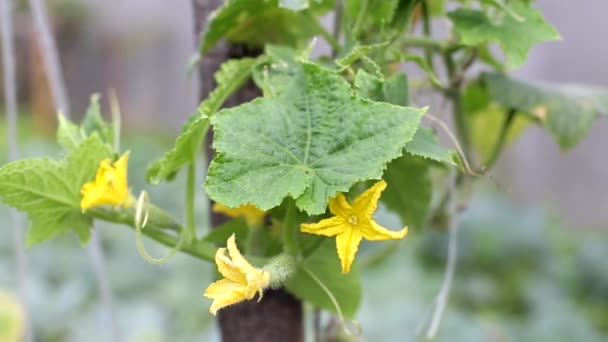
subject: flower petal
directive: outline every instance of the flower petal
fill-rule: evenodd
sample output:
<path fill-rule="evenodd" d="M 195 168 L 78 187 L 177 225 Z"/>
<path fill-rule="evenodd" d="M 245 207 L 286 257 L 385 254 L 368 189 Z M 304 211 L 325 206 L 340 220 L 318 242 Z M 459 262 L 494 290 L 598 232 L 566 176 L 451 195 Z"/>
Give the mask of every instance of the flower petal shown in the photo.
<path fill-rule="evenodd" d="M 115 189 L 119 192 L 123 199 L 123 203 L 129 196 L 127 168 L 130 153 L 127 150 L 114 164 L 116 174 Z"/>
<path fill-rule="evenodd" d="M 408 231 L 408 226 L 399 231 L 395 231 L 389 230 L 381 226 L 372 220 L 368 223 L 370 224 L 360 225 L 361 233 L 366 240 L 376 241 L 381 240 L 398 239 L 402 238 L 407 235 Z"/>
<path fill-rule="evenodd" d="M 216 202 L 212 207 L 212 211 L 223 214 L 230 217 L 237 218 L 243 217 L 249 227 L 262 225 L 266 213 L 253 205 L 245 205 L 235 208 L 228 207 L 220 203 Z"/>
<path fill-rule="evenodd" d="M 246 283 L 246 279 L 245 275 L 238 270 L 229 258 L 225 254 L 227 248 L 219 248 L 216 253 L 215 257 L 215 261 L 219 272 L 226 278 L 237 282 Z"/>
<path fill-rule="evenodd" d="M 371 187 L 365 191 L 358 197 L 354 201 L 352 206 L 355 212 L 361 214 L 371 217 L 377 208 L 377 203 L 381 195 L 382 191 L 386 188 L 387 184 L 384 180 L 380 180 Z"/>
<path fill-rule="evenodd" d="M 360 242 L 362 237 L 360 232 L 356 229 L 349 229 L 336 236 L 336 244 L 338 255 L 341 261 L 342 273 L 348 273 L 353 262 Z"/>
<path fill-rule="evenodd" d="M 128 207 L 132 205 L 134 201 L 129 191 L 127 181 L 127 166 L 129 153 L 125 152 L 113 165 L 109 159 L 107 159 L 101 161 L 94 180 L 84 184 L 81 188 L 82 199 L 81 202 L 81 207 L 83 211 L 91 207 L 105 205 L 119 205 L 124 207 Z"/>
<path fill-rule="evenodd" d="M 300 226 L 301 231 L 306 233 L 313 234 L 328 236 L 335 236 L 344 232 L 345 230 L 350 228 L 344 218 L 339 216 L 335 216 L 330 218 L 321 220 L 318 223 L 302 224 Z"/>
<path fill-rule="evenodd" d="M 246 274 L 257 271 L 257 269 L 250 264 L 242 255 L 238 249 L 236 243 L 235 238 L 235 234 L 232 234 L 230 238 L 228 239 L 227 243 L 227 247 L 232 263 L 241 273 Z"/>
<path fill-rule="evenodd" d="M 204 294 L 203 295 L 214 300 L 209 310 L 214 316 L 218 310 L 225 307 L 251 298 L 246 298 L 247 286 L 239 283 L 234 282 L 228 279 L 222 279 L 209 285 Z"/>
<path fill-rule="evenodd" d="M 351 205 L 347 201 L 343 193 L 339 193 L 337 196 L 330 200 L 329 204 L 329 208 L 332 214 L 336 216 L 340 216 L 345 217 L 349 216 L 352 210 Z"/>

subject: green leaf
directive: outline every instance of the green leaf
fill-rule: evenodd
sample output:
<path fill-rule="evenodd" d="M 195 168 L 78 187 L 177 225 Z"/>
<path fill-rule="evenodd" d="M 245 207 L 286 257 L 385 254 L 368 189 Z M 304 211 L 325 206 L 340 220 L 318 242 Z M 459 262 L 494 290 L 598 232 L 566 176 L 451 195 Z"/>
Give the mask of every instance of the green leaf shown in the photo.
<path fill-rule="evenodd" d="M 406 145 L 405 149 L 409 154 L 427 159 L 438 162 L 443 164 L 456 166 L 455 157 L 455 152 L 452 150 L 447 148 L 440 144 L 436 136 L 430 128 L 421 127 L 416 132 L 412 140 Z"/>
<path fill-rule="evenodd" d="M 429 65 L 424 57 L 420 55 L 411 54 L 401 55 L 399 52 L 398 57 L 402 62 L 412 62 L 419 66 L 423 71 L 427 73 L 428 76 L 431 83 L 439 87 L 442 87 L 441 81 L 438 78 L 433 70 L 433 68 Z"/>
<path fill-rule="evenodd" d="M 152 184 L 158 184 L 164 180 L 171 180 L 177 171 L 182 167 L 195 161 L 197 154 L 208 129 L 209 123 L 208 117 L 214 114 L 221 107 L 228 97 L 238 90 L 249 77 L 253 66 L 257 60 L 250 58 L 230 60 L 222 64 L 219 71 L 214 75 L 217 86 L 200 105 L 197 113 L 192 116 L 183 127 L 181 135 L 177 138 L 173 149 L 165 153 L 163 157 L 151 164 L 147 171 L 146 176 L 147 181 Z"/>
<path fill-rule="evenodd" d="M 407 29 L 409 21 L 417 1 L 415 0 L 369 0 L 365 1 L 357 0 L 344 0 L 343 29 L 346 36 L 347 43 L 353 41 L 368 43 L 386 40 L 391 40 L 397 37 Z"/>
<path fill-rule="evenodd" d="M 397 73 L 387 80 L 374 76 L 360 69 L 356 75 L 354 84 L 358 95 L 364 98 L 376 101 L 385 102 L 397 105 L 405 106 L 409 103 L 408 83 L 407 76 L 402 73 Z"/>
<path fill-rule="evenodd" d="M 324 212 L 328 200 L 338 192 L 345 192 L 358 181 L 380 178 L 387 162 L 400 156 L 406 143 L 410 141 L 418 127 L 421 116 L 425 110 L 368 101 L 354 96 L 348 84 L 338 74 L 313 64 L 303 63 L 300 71 L 292 81 L 287 90 L 273 98 L 260 98 L 240 106 L 222 111 L 212 118 L 215 134 L 214 146 L 217 154 L 209 169 L 205 187 L 211 198 L 230 207 L 237 207 L 244 204 L 252 204 L 263 210 L 267 210 L 280 204 L 285 197 L 289 196 L 295 199 L 297 207 L 312 215 Z"/>
<path fill-rule="evenodd" d="M 108 123 L 102 119 L 99 102 L 99 94 L 93 94 L 90 99 L 90 103 L 83 120 L 81 126 L 85 136 L 90 136 L 94 134 L 98 134 L 102 141 L 106 143 L 110 146 L 112 146 L 114 141 L 114 130 L 111 124 Z"/>
<path fill-rule="evenodd" d="M 240 0 L 226 0 L 222 6 L 212 13 L 209 19 L 207 28 L 201 40 L 200 49 L 201 55 L 206 53 L 220 40 L 224 38 L 237 43 L 244 43 L 255 46 L 263 46 L 267 44 L 279 44 L 293 46 L 298 46 L 311 37 L 319 33 L 319 29 L 314 16 L 325 12 L 332 7 L 330 1 L 312 2 L 309 9 L 297 12 L 291 10 L 278 7 L 278 0 L 262 1 Z M 291 0 L 292 4 L 297 1 Z"/>
<path fill-rule="evenodd" d="M 476 112 L 469 120 L 471 129 L 471 140 L 478 151 L 482 160 L 488 160 L 493 152 L 494 148 L 497 143 L 503 127 L 507 113 L 508 111 L 494 103 Z M 533 122 L 530 117 L 523 115 L 516 115 L 512 120 L 505 139 L 505 145 L 512 142 Z"/>
<path fill-rule="evenodd" d="M 164 180 L 171 180 L 180 168 L 193 162 L 200 148 L 202 141 L 205 136 L 209 126 L 209 118 L 206 116 L 201 116 L 185 127 L 185 131 L 177 138 L 174 148 L 169 151 L 161 158 L 150 165 L 146 173 L 146 179 L 151 184 L 158 184 Z"/>
<path fill-rule="evenodd" d="M 387 188 L 383 193 L 381 199 L 388 209 L 398 214 L 404 224 L 417 230 L 422 229 L 428 214 L 432 197 L 432 180 L 429 173 L 430 165 L 427 161 L 422 158 L 406 154 L 405 155 L 391 162 L 388 166 L 384 174 L 383 178 L 388 184 Z"/>
<path fill-rule="evenodd" d="M 557 141 L 561 148 L 567 149 L 572 147 L 585 136 L 597 117 L 608 112 L 608 89 L 577 85 L 561 85 L 542 83 L 533 83 L 515 79 L 499 74 L 485 74 L 483 78 L 492 99 L 505 108 L 512 109 L 529 114 L 547 128 Z"/>
<path fill-rule="evenodd" d="M 388 44 L 388 41 L 383 43 L 374 44 L 366 45 L 356 45 L 343 57 L 336 60 L 335 63 L 343 70 L 347 68 L 356 62 L 363 59 L 367 64 L 371 66 L 373 72 L 377 75 L 382 75 L 381 68 L 372 60 L 368 56 L 371 52 L 385 48 Z"/>
<path fill-rule="evenodd" d="M 83 243 L 87 242 L 90 235 L 89 229 L 92 220 L 81 212 L 80 203 L 81 198 L 80 189 L 84 183 L 93 179 L 100 161 L 111 156 L 111 152 L 105 144 L 95 135 L 82 142 L 63 160 L 54 160 L 46 158 L 38 159 L 26 159 L 7 164 L 0 169 L 0 197 L 4 203 L 28 214 L 31 224 L 27 237 L 27 246 L 47 240 L 60 233 L 70 228 L 76 231 Z"/>
<path fill-rule="evenodd" d="M 533 46 L 541 42 L 559 39 L 559 35 L 555 28 L 546 22 L 540 12 L 529 5 L 517 1 L 507 5 L 509 9 L 524 20 L 518 20 L 512 15 L 503 13 L 497 18 L 490 18 L 480 10 L 461 8 L 447 14 L 454 24 L 454 29 L 460 36 L 461 43 L 470 46 L 476 46 L 488 42 L 497 42 L 501 47 L 511 67 L 516 68 L 522 65 L 525 61 L 529 51 Z"/>
<path fill-rule="evenodd" d="M 204 241 L 210 242 L 214 244 L 219 247 L 225 246 L 228 239 L 232 234 L 235 234 L 237 243 L 238 243 L 240 248 L 242 248 L 241 244 L 245 241 L 249 232 L 249 229 L 243 219 L 234 219 L 212 230 L 204 237 Z"/>
<path fill-rule="evenodd" d="M 80 127 L 65 117 L 63 114 L 59 113 L 58 117 L 58 121 L 57 140 L 60 145 L 67 150 L 72 150 L 78 146 L 85 138 L 86 140 L 86 135 Z"/>
<path fill-rule="evenodd" d="M 222 64 L 219 71 L 214 74 L 214 76 L 217 86 L 199 106 L 199 112 L 204 115 L 211 116 L 220 109 L 224 102 L 233 94 L 241 88 L 244 83 L 248 80 L 251 74 L 251 70 L 257 61 L 255 58 L 243 58 L 239 59 L 232 59 L 227 61 Z"/>
<path fill-rule="evenodd" d="M 330 298 L 320 285 L 304 270 L 304 268 L 313 273 L 329 290 L 333 295 L 340 306 L 345 316 L 351 318 L 355 315 L 361 300 L 361 292 L 360 273 L 357 263 L 354 264 L 349 273 L 343 275 L 340 271 L 341 268 L 333 239 L 326 239 L 314 253 L 313 253 L 300 264 L 296 273 L 287 283 L 286 287 L 288 291 L 301 300 L 310 302 L 316 306 L 335 313 L 336 310 Z"/>

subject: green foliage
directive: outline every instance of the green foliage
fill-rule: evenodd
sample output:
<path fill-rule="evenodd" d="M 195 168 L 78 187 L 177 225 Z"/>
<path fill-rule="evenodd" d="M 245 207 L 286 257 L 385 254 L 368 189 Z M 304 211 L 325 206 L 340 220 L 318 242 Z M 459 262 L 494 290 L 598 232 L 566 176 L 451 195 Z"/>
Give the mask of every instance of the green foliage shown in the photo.
<path fill-rule="evenodd" d="M 360 69 L 356 75 L 354 84 L 359 96 L 375 101 L 384 102 L 402 106 L 408 105 L 409 101 L 408 83 L 407 76 L 402 73 L 398 73 L 386 80 L 372 75 Z"/>
<path fill-rule="evenodd" d="M 332 7 L 331 1 L 313 1 L 309 9 L 297 12 L 279 7 L 278 0 L 253 1 L 249 0 L 227 0 L 220 8 L 213 12 L 209 19 L 206 30 L 201 40 L 200 47 L 201 54 L 205 53 L 214 46 L 220 39 L 227 38 L 230 42 L 243 43 L 262 47 L 266 44 L 281 44 L 291 46 L 299 46 L 303 42 L 316 34 L 320 33 L 320 28 L 313 14 L 322 13 Z M 302 6 L 303 1 L 280 1 L 286 7 Z"/>
<path fill-rule="evenodd" d="M 328 199 L 340 191 L 345 192 L 355 183 L 362 180 L 380 178 L 387 162 L 401 155 L 403 146 L 412 139 L 424 110 L 368 101 L 353 96 L 351 89 L 345 81 L 335 73 L 312 64 L 303 63 L 301 69 L 284 93 L 274 98 L 257 99 L 249 103 L 223 111 L 212 119 L 216 136 L 214 144 L 217 154 L 210 167 L 205 187 L 210 197 L 219 202 L 232 207 L 250 203 L 264 210 L 280 204 L 286 196 L 295 198 L 297 207 L 311 214 L 322 213 L 325 209 Z"/>
<path fill-rule="evenodd" d="M 109 146 L 113 146 L 114 140 L 114 126 L 104 121 L 101 115 L 98 94 L 91 95 L 89 106 L 86 111 L 84 118 L 80 126 L 66 118 L 62 113 L 58 113 L 58 121 L 57 140 L 60 145 L 67 150 L 73 150 L 82 142 L 90 136 L 97 135 L 103 142 Z"/>
<path fill-rule="evenodd" d="M 78 235 L 82 243 L 86 243 L 90 236 L 89 228 L 93 220 L 84 215 L 80 208 L 80 188 L 84 183 L 93 179 L 100 161 L 111 156 L 111 151 L 102 142 L 97 135 L 93 135 L 75 147 L 73 151 L 64 159 L 57 160 L 48 158 L 19 160 L 8 164 L 0 168 L 0 197 L 4 203 L 28 214 L 31 224 L 27 237 L 27 244 L 31 245 L 47 240 L 68 229 L 73 229 Z"/>
<path fill-rule="evenodd" d="M 370 53 L 381 50 L 387 46 L 387 43 L 378 43 L 380 44 L 362 45 L 357 45 L 352 48 L 345 56 L 336 60 L 335 62 L 341 70 L 343 70 L 349 67 L 357 61 L 361 60 L 370 67 L 375 74 L 382 77 L 382 72 L 380 68 L 376 62 L 369 58 Z"/>
<path fill-rule="evenodd" d="M 196 157 L 209 126 L 209 116 L 212 116 L 221 107 L 228 97 L 238 90 L 249 77 L 253 66 L 256 62 L 256 59 L 246 58 L 241 59 L 230 60 L 222 64 L 220 70 L 214 75 L 217 86 L 209 95 L 207 99 L 200 104 L 197 113 L 192 116 L 184 126 L 180 135 L 176 140 L 174 148 L 169 151 L 161 158 L 150 165 L 146 174 L 146 178 L 149 183 L 158 184 L 164 180 L 171 180 L 180 168 L 195 161 Z"/>
<path fill-rule="evenodd" d="M 180 135 L 176 140 L 174 148 L 169 151 L 160 159 L 151 164 L 147 171 L 146 176 L 147 181 L 152 184 L 158 184 L 164 180 L 172 180 L 179 169 L 184 166 L 194 162 L 201 145 L 209 126 L 209 118 L 205 115 L 199 115 L 201 116 L 188 124 Z"/>
<path fill-rule="evenodd" d="M 447 165 L 457 166 L 455 161 L 456 155 L 455 151 L 448 149 L 441 145 L 432 130 L 428 128 L 420 128 L 416 133 L 411 141 L 406 145 L 405 150 L 412 155 L 420 157 Z"/>
<path fill-rule="evenodd" d="M 346 0 L 344 3 L 344 29 L 347 39 L 347 43 L 359 41 L 365 43 L 384 41 L 388 39 L 393 39 L 400 33 L 406 30 L 408 22 L 416 4 L 417 0 L 371 0 L 367 1 L 353 0 Z"/>
<path fill-rule="evenodd" d="M 516 0 L 510 4 L 508 8 L 519 16 L 517 18 L 504 12 L 492 17 L 480 10 L 460 8 L 447 14 L 454 24 L 454 28 L 459 35 L 461 43 L 470 46 L 475 46 L 489 42 L 497 42 L 501 47 L 511 67 L 515 68 L 520 66 L 524 63 L 530 49 L 540 42 L 559 39 L 559 35 L 555 29 L 545 21 L 541 13 L 532 7 Z"/>
<path fill-rule="evenodd" d="M 486 74 L 483 78 L 489 92 L 490 98 L 505 108 L 512 109 L 529 114 L 547 128 L 557 141 L 561 148 L 566 149 L 571 148 L 584 137 L 594 122 L 600 115 L 608 113 L 608 90 L 586 86 L 574 85 L 556 85 L 537 82 L 526 82 L 498 74 Z"/>
<path fill-rule="evenodd" d="M 88 107 L 81 125 L 82 130 L 86 136 L 90 136 L 94 134 L 98 134 L 101 140 L 110 146 L 112 146 L 114 139 L 114 127 L 102 118 L 99 101 L 100 96 L 97 93 L 91 96 L 89 107 Z"/>
<path fill-rule="evenodd" d="M 249 230 L 243 219 L 234 219 L 236 220 L 231 220 L 224 224 L 216 228 L 211 231 L 205 236 L 204 240 L 212 243 L 219 247 L 225 246 L 228 239 L 234 233 L 236 237 L 236 242 L 239 244 L 246 240 Z M 239 248 L 243 249 L 242 247 Z"/>
<path fill-rule="evenodd" d="M 382 202 L 386 205 L 388 209 L 398 214 L 404 224 L 417 230 L 422 229 L 427 217 L 431 202 L 432 194 L 432 180 L 430 176 L 430 166 L 428 162 L 422 158 L 413 156 L 409 154 L 404 154 L 403 156 L 391 162 L 388 166 L 383 177 L 388 185 L 381 198 Z"/>
<path fill-rule="evenodd" d="M 336 312 L 336 308 L 324 289 L 308 272 L 314 274 L 333 295 L 340 306 L 343 313 L 346 317 L 354 317 L 361 300 L 361 294 L 360 273 L 356 263 L 354 264 L 349 273 L 343 275 L 340 271 L 340 262 L 337 257 L 335 246 L 333 241 L 326 239 L 311 255 L 301 262 L 295 275 L 287 282 L 286 286 L 287 290 L 301 300 L 305 300 L 321 308 L 332 312 Z"/>
<path fill-rule="evenodd" d="M 78 146 L 86 137 L 85 133 L 83 131 L 80 126 L 67 119 L 63 114 L 59 113 L 58 116 L 58 121 L 57 140 L 60 145 L 67 150 L 72 150 Z"/>

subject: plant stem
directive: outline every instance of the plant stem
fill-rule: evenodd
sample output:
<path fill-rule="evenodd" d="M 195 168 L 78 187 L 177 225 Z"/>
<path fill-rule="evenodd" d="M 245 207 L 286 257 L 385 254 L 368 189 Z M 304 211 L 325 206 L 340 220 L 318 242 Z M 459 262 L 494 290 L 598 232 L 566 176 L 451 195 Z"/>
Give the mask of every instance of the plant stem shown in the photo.
<path fill-rule="evenodd" d="M 186 223 L 184 241 L 187 245 L 193 242 L 192 241 L 196 240 L 195 219 L 195 188 L 196 178 L 195 159 L 188 165 L 187 173 L 186 196 Z"/>
<path fill-rule="evenodd" d="M 406 36 L 400 39 L 400 43 L 408 47 L 418 47 L 437 51 L 442 52 L 449 48 L 452 45 L 447 41 L 443 41 L 434 39 L 430 37 L 418 36 Z M 426 57 L 427 63 L 430 60 Z"/>
<path fill-rule="evenodd" d="M 506 114 L 503 124 L 496 143 L 485 164 L 485 168 L 488 169 L 492 168 L 500 156 L 506 142 L 507 135 L 515 117 L 516 111 L 513 109 L 509 109 Z"/>
<path fill-rule="evenodd" d="M 340 48 L 340 44 L 338 42 L 334 37 L 317 19 L 314 15 L 309 12 L 311 11 L 306 11 L 306 15 L 307 15 L 309 19 L 311 24 L 317 29 L 322 37 L 329 43 L 331 47 L 333 52 L 335 53 L 339 52 Z"/>
<path fill-rule="evenodd" d="M 462 97 L 462 89 L 460 81 L 454 79 L 458 72 L 451 53 L 444 53 L 444 59 L 449 79 L 450 79 L 450 85 L 446 94 L 452 102 L 452 111 L 453 117 L 456 127 L 457 134 L 461 144 L 464 154 L 468 157 L 470 157 L 470 134 L 467 119 L 463 110 Z"/>
<path fill-rule="evenodd" d="M 448 209 L 449 215 L 448 232 L 449 236 L 448 247 L 448 257 L 442 285 L 440 291 L 437 296 L 436 303 L 426 335 L 426 339 L 434 339 L 438 331 L 445 308 L 447 305 L 455 271 L 458 252 L 458 230 L 459 224 L 458 220 L 457 197 L 457 171 L 452 170 L 449 182 L 449 200 Z"/>
<path fill-rule="evenodd" d="M 166 233 L 162 230 L 172 230 L 179 234 L 183 228 L 179 224 L 173 221 L 169 222 L 167 219 L 168 215 L 157 208 L 151 206 L 150 214 L 146 228 L 141 231 L 146 235 L 156 241 L 169 247 L 174 247 L 180 242 L 177 236 Z M 124 210 L 120 211 L 103 208 L 92 208 L 86 212 L 94 218 L 114 223 L 124 224 L 132 228 L 135 228 L 133 210 Z M 184 244 L 180 250 L 199 259 L 209 261 L 214 261 L 216 251 L 217 247 L 211 243 L 202 240 L 198 240 L 188 244 Z"/>
<path fill-rule="evenodd" d="M 249 255 L 260 256 L 263 251 L 262 245 L 264 241 L 262 233 L 263 233 L 263 226 L 250 226 L 248 231 L 245 248 L 245 253 Z"/>
<path fill-rule="evenodd" d="M 431 24 L 431 20 L 427 0 L 421 0 L 420 3 L 423 22 L 423 32 L 426 39 L 432 39 Z M 434 70 L 433 65 L 433 52 L 430 46 L 424 47 L 425 51 L 425 56 L 427 63 L 432 70 Z"/>
<path fill-rule="evenodd" d="M 289 254 L 297 257 L 299 253 L 299 249 L 297 245 L 297 230 L 298 228 L 295 221 L 295 216 L 296 210 L 294 200 L 290 198 L 286 198 L 286 204 L 287 208 L 285 216 L 283 223 L 283 240 L 285 251 Z"/>
<path fill-rule="evenodd" d="M 339 44 L 341 29 L 342 22 L 343 6 L 343 0 L 336 0 L 335 5 L 333 28 L 333 37 L 335 42 Z M 335 58 L 337 57 L 339 51 L 336 49 L 332 49 L 332 57 Z"/>
<path fill-rule="evenodd" d="M 364 19 L 367 13 L 367 11 L 369 4 L 369 0 L 361 0 L 361 7 L 354 24 L 351 30 L 352 38 L 355 40 L 357 40 L 360 29 Z"/>

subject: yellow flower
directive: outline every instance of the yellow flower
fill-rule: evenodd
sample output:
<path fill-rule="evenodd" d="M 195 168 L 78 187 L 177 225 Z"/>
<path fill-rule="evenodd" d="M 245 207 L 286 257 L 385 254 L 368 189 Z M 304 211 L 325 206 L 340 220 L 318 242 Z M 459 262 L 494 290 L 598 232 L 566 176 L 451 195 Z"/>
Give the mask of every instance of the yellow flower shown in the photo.
<path fill-rule="evenodd" d="M 209 310 L 214 316 L 220 309 L 245 300 L 251 300 L 259 292 L 259 299 L 262 299 L 263 290 L 270 285 L 270 272 L 253 267 L 241 254 L 237 248 L 234 234 L 227 240 L 227 247 L 229 258 L 225 253 L 227 248 L 219 248 L 216 254 L 215 259 L 218 269 L 224 278 L 209 285 L 204 294 L 207 297 L 214 300 Z"/>
<path fill-rule="evenodd" d="M 134 201 L 128 188 L 127 179 L 127 174 L 128 152 L 125 152 L 118 160 L 112 164 L 110 159 L 106 159 L 101 162 L 94 180 L 85 184 L 81 188 L 82 199 L 81 202 L 81 207 L 83 211 L 92 207 L 104 205 L 110 205 L 128 207 L 132 206 Z"/>
<path fill-rule="evenodd" d="M 216 202 L 213 206 L 212 210 L 215 212 L 220 213 L 233 218 L 238 218 L 243 217 L 249 227 L 261 226 L 264 220 L 265 212 L 252 205 L 244 205 L 237 208 L 231 208 L 224 205 Z"/>
<path fill-rule="evenodd" d="M 13 342 L 21 341 L 23 337 L 25 328 L 25 314 L 22 306 L 16 298 L 9 293 L 0 290 L 0 341 Z"/>
<path fill-rule="evenodd" d="M 378 240 L 399 239 L 407 235 L 407 227 L 399 231 L 391 231 L 379 225 L 372 219 L 372 215 L 376 209 L 381 193 L 388 185 L 382 179 L 355 199 L 351 206 L 347 201 L 344 195 L 340 193 L 329 202 L 329 209 L 334 216 L 313 224 L 301 224 L 301 231 L 307 233 L 328 236 L 336 236 L 336 244 L 338 255 L 340 259 L 343 273 L 349 272 L 351 265 L 354 260 L 360 242 L 362 238 L 369 240 Z"/>

